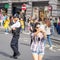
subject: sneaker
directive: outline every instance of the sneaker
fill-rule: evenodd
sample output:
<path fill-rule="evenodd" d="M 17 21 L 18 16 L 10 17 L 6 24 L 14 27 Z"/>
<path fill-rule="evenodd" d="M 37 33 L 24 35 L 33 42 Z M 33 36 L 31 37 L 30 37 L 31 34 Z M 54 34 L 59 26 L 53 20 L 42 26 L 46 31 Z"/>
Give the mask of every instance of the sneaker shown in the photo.
<path fill-rule="evenodd" d="M 52 48 L 54 47 L 50 47 L 49 50 L 51 50 L 51 51 L 55 52 L 57 51 Z"/>
<path fill-rule="evenodd" d="M 5 34 L 10 34 L 6 32 L 5 32 Z"/>
<path fill-rule="evenodd" d="M 17 56 L 20 56 L 22 54 L 18 53 Z"/>
<path fill-rule="evenodd" d="M 51 50 L 54 48 L 52 47 L 48 48 Z"/>
<path fill-rule="evenodd" d="M 18 59 L 17 56 L 10 56 L 10 58 Z"/>

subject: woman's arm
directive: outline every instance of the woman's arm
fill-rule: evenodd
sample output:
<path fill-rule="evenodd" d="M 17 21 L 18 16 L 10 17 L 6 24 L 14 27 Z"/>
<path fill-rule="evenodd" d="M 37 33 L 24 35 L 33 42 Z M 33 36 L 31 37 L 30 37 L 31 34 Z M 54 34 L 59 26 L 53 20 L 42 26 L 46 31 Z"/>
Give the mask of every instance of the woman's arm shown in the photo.
<path fill-rule="evenodd" d="M 42 29 L 39 28 L 34 34 L 34 36 L 38 36 L 36 35 L 40 32 L 42 32 L 45 38 L 46 38 L 46 32 Z"/>

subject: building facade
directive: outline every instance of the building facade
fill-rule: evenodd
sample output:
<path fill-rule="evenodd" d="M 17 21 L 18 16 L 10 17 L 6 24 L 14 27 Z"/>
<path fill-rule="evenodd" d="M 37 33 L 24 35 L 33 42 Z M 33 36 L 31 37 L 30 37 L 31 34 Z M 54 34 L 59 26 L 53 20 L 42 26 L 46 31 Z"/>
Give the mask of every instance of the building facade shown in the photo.
<path fill-rule="evenodd" d="M 36 13 L 39 13 L 39 11 L 44 10 L 45 9 L 45 10 L 48 10 L 46 9 L 47 7 L 51 6 L 51 14 L 52 16 L 60 16 L 60 0 L 0 0 L 0 9 L 5 8 L 6 10 L 7 10 L 7 12 L 10 15 L 10 14 L 14 14 L 17 10 L 21 10 L 21 7 L 24 2 L 26 4 L 27 10 L 26 10 L 26 17 L 29 17 L 30 15 L 35 15 L 35 16 L 38 16 L 39 14 L 36 14 Z M 8 3 L 9 5 L 8 8 L 6 9 L 5 5 Z M 45 8 L 46 7 L 46 8 Z"/>

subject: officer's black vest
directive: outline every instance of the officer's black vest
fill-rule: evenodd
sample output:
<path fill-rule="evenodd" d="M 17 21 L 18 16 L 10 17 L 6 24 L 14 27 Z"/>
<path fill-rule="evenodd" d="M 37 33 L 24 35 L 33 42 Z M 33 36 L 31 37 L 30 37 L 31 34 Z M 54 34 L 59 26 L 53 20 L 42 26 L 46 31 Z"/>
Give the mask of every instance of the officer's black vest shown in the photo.
<path fill-rule="evenodd" d="M 14 36 L 19 36 L 20 34 L 20 27 L 18 28 L 15 29 L 17 30 L 12 30 L 13 37 Z M 14 23 L 13 22 L 13 24 L 14 24 Z"/>
<path fill-rule="evenodd" d="M 20 34 L 20 28 L 16 28 L 16 30 L 12 30 L 12 34 L 15 36 L 21 35 Z"/>

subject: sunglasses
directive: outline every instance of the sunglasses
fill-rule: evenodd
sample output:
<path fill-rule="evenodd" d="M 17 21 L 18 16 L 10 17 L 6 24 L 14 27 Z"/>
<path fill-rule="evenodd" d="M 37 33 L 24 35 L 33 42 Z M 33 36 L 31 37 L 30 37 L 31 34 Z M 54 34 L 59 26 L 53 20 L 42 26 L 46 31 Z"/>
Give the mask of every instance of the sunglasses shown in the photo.
<path fill-rule="evenodd" d="M 38 28 L 40 27 L 35 27 Z"/>

